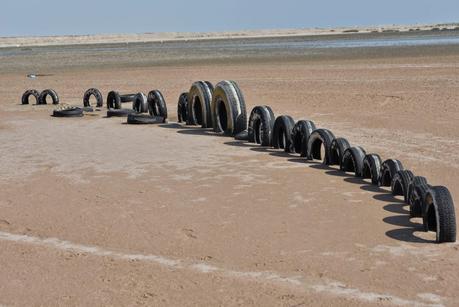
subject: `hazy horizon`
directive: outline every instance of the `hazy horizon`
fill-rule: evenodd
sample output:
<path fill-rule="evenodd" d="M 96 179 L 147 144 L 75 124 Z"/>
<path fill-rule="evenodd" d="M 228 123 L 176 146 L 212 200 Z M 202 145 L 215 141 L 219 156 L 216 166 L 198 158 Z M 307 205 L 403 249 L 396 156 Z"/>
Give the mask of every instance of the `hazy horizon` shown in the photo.
<path fill-rule="evenodd" d="M 15 0 L 17 1 L 3 3 L 0 15 L 0 37 L 31 36 L 91 35 L 102 34 L 138 34 L 154 32 L 214 32 L 252 30 L 354 27 L 392 25 L 457 23 L 459 19 L 459 1 L 447 0 L 435 2 L 423 0 L 408 0 L 401 2 L 395 0 L 373 3 L 362 0 L 352 0 L 345 3 L 337 0 L 324 1 L 320 3 L 309 3 L 297 0 L 287 0 L 282 2 L 250 1 L 234 0 L 230 2 L 216 2 L 208 0 L 198 0 L 191 3 L 183 1 L 156 1 L 140 0 L 128 2 L 102 0 L 98 1 L 82 0 L 70 3 L 57 0 Z"/>

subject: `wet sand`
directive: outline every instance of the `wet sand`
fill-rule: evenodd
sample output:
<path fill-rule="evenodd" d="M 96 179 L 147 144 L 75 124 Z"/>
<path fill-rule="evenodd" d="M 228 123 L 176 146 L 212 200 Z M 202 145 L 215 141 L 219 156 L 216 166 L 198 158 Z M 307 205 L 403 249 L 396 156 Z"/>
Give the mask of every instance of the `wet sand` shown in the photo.
<path fill-rule="evenodd" d="M 48 305 L 173 305 L 178 306 L 211 305 L 304 306 L 313 305 L 457 305 L 458 244 L 434 244 L 435 233 L 423 233 L 420 219 L 410 219 L 401 198 L 391 196 L 388 189 L 371 186 L 368 182 L 283 152 L 216 136 L 210 131 L 174 124 L 176 105 L 179 93 L 187 90 L 194 80 L 236 79 L 243 91 L 249 108 L 262 104 L 269 104 L 277 115 L 288 114 L 297 119 L 307 118 L 371 152 L 379 153 L 382 157 L 399 159 L 417 175 L 426 176 L 431 184 L 448 186 L 455 200 L 459 199 L 459 107 L 459 51 L 456 46 L 423 46 L 425 47 L 338 49 L 315 56 L 303 55 L 252 56 L 196 61 L 142 62 L 142 53 L 134 53 L 114 65 L 95 53 L 88 56 L 86 61 L 63 54 L 56 57 L 33 55 L 26 59 L 14 57 L 0 65 L 0 142 L 0 245 L 0 305 L 13 306 Z M 55 88 L 64 103 L 81 105 L 83 91 L 96 86 L 106 95 L 111 88 L 126 92 L 148 91 L 157 88 L 165 95 L 171 117 L 169 124 L 157 126 L 127 126 L 122 119 L 104 117 L 104 111 L 79 119 L 58 119 L 50 117 L 53 106 L 19 106 L 21 93 L 28 88 Z M 33 66 L 49 68 L 50 76 L 27 79 L 24 74 Z"/>

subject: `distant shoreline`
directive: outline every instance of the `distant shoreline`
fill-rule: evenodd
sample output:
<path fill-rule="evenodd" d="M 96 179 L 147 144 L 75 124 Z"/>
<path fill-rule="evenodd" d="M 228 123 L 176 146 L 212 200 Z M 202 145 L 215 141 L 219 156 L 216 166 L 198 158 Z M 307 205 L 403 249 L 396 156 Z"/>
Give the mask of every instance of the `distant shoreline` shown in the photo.
<path fill-rule="evenodd" d="M 396 25 L 361 27 L 320 28 L 302 29 L 257 30 L 243 31 L 215 32 L 172 32 L 132 34 L 69 35 L 61 36 L 12 37 L 0 37 L 0 48 L 4 48 L 45 46 L 96 44 L 139 43 L 156 42 L 186 41 L 193 40 L 191 41 L 223 39 L 258 38 L 281 37 L 306 36 L 354 34 L 363 33 L 391 33 L 404 32 L 427 31 L 459 31 L 459 23 L 445 23 L 447 24 L 423 25 Z"/>

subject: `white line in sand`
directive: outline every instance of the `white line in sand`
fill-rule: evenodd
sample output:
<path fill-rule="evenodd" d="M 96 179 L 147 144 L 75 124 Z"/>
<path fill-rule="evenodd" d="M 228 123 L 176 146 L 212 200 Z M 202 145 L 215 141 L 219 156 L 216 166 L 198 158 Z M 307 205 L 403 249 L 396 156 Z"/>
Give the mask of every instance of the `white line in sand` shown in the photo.
<path fill-rule="evenodd" d="M 0 231 L 0 240 L 30 244 L 38 246 L 52 248 L 65 251 L 70 251 L 90 254 L 94 256 L 107 257 L 123 260 L 134 260 L 154 263 L 172 269 L 184 269 L 202 273 L 218 273 L 228 277 L 244 279 L 250 279 L 278 284 L 294 286 L 307 290 L 308 289 L 317 292 L 322 292 L 341 297 L 351 298 L 366 302 L 377 303 L 385 303 L 393 305 L 414 306 L 444 306 L 440 302 L 443 299 L 437 296 L 435 302 L 427 303 L 400 298 L 392 295 L 367 292 L 354 288 L 350 288 L 341 283 L 332 281 L 327 283 L 314 284 L 306 283 L 301 276 L 289 277 L 282 277 L 281 275 L 271 272 L 247 272 L 231 270 L 206 264 L 201 262 L 196 262 L 192 263 L 182 260 L 174 260 L 155 255 L 133 254 L 127 254 L 94 246 L 90 246 L 78 244 L 55 238 L 41 238 L 32 236 L 15 234 Z M 427 293 L 420 298 L 428 298 Z"/>

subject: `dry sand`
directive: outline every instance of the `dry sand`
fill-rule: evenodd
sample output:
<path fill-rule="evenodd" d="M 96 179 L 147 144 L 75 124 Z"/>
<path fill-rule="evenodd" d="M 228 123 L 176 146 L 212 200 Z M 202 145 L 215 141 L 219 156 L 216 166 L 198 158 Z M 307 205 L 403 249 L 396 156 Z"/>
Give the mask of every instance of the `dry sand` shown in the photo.
<path fill-rule="evenodd" d="M 409 219 L 407 209 L 399 197 L 393 198 L 389 192 L 317 163 L 308 163 L 297 156 L 216 136 L 209 131 L 174 124 L 177 98 L 194 80 L 205 79 L 215 82 L 224 79 L 237 80 L 245 95 L 249 108 L 261 104 L 271 105 L 275 113 L 310 119 L 371 152 L 380 153 L 383 158 L 398 158 L 416 174 L 426 176 L 431 184 L 448 186 L 455 200 L 459 200 L 459 74 L 459 52 L 453 48 L 436 50 L 414 48 L 375 54 L 312 60 L 282 59 L 223 63 L 212 61 L 197 64 L 137 67 L 80 67 L 55 69 L 52 76 L 30 80 L 21 72 L 0 72 L 0 246 L 0 306 L 75 305 L 259 306 L 402 305 L 425 306 L 458 305 L 459 246 L 455 244 L 433 244 L 434 234 L 421 232 L 421 219 Z M 52 106 L 19 106 L 20 95 L 27 88 L 55 88 L 63 102 L 80 105 L 83 91 L 92 86 L 100 88 L 105 95 L 111 88 L 126 92 L 148 91 L 156 87 L 164 92 L 171 115 L 170 124 L 159 126 L 127 126 L 118 118 L 104 118 L 104 112 L 78 119 L 57 119 L 50 117 Z"/>

